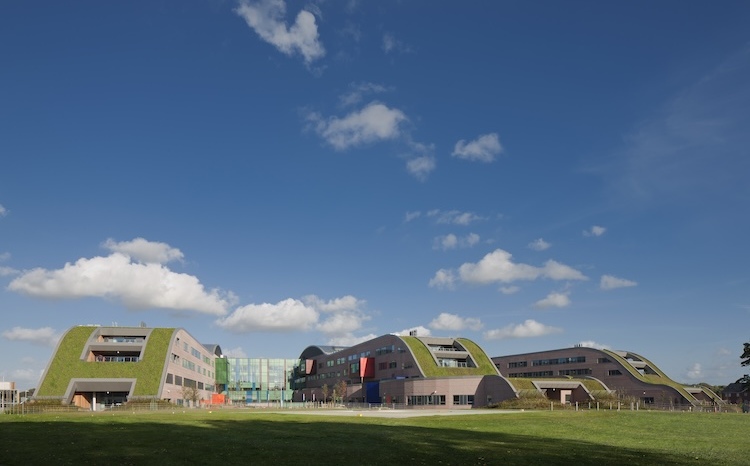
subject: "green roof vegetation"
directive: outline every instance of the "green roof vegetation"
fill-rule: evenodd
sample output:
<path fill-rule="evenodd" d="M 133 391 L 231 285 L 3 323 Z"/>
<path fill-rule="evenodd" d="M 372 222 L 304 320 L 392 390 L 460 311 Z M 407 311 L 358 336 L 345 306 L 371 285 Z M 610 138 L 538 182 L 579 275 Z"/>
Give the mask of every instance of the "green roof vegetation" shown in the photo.
<path fill-rule="evenodd" d="M 605 388 L 600 381 L 594 379 L 569 377 L 561 378 L 518 378 L 514 377 L 506 379 L 518 390 L 538 390 L 533 384 L 533 380 L 542 381 L 573 381 L 582 383 L 586 388 L 590 392 L 606 391 Z"/>
<path fill-rule="evenodd" d="M 649 361 L 641 356 L 631 353 L 647 364 L 657 374 L 643 374 L 631 365 L 629 361 L 613 351 L 603 349 L 604 352 L 615 359 L 635 377 L 639 380 L 645 383 L 657 385 L 664 385 L 669 386 L 675 389 L 686 399 L 692 402 L 697 400 L 693 395 L 686 391 L 684 387 L 680 384 L 667 377 L 659 368 Z"/>
<path fill-rule="evenodd" d="M 81 354 L 90 336 L 99 327 L 81 326 L 70 329 L 63 337 L 45 375 L 44 379 L 37 392 L 37 396 L 64 396 L 71 378 L 137 378 L 133 396 L 157 396 L 170 342 L 175 329 L 171 328 L 158 328 L 151 331 L 147 339 L 142 358 L 137 362 L 89 362 L 81 360 Z"/>
<path fill-rule="evenodd" d="M 457 339 L 471 355 L 479 367 L 442 367 L 437 365 L 429 348 L 420 340 L 417 337 L 407 336 L 400 337 L 405 341 L 411 351 L 426 377 L 466 376 L 489 375 L 497 375 L 497 371 L 489 358 L 480 347 L 471 341 L 466 339 Z"/>

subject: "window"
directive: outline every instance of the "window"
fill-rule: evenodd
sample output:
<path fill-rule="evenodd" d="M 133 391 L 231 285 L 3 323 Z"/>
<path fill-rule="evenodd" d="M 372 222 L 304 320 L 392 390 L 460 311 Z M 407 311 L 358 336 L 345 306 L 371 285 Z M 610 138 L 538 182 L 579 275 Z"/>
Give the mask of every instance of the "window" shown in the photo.
<path fill-rule="evenodd" d="M 169 373 L 168 373 L 166 377 L 165 383 L 172 384 L 173 382 L 173 374 Z"/>
<path fill-rule="evenodd" d="M 453 395 L 453 404 L 456 405 L 473 405 L 474 401 L 474 395 Z"/>
<path fill-rule="evenodd" d="M 512 368 L 527 367 L 527 362 L 525 361 L 521 361 L 517 362 L 512 362 L 508 363 L 508 368 Z"/>
<path fill-rule="evenodd" d="M 609 376 L 617 376 L 622 375 L 621 371 L 616 369 L 614 370 L 609 370 L 608 373 Z"/>
<path fill-rule="evenodd" d="M 609 358 L 603 357 L 601 357 L 597 359 L 598 364 L 599 363 L 608 363 L 612 362 Z"/>
<path fill-rule="evenodd" d="M 557 375 L 564 376 L 587 375 L 590 375 L 592 371 L 589 369 L 570 369 L 568 370 L 559 370 Z"/>
<path fill-rule="evenodd" d="M 585 356 L 579 356 L 575 357 L 559 358 L 548 359 L 534 360 L 532 363 L 533 366 L 548 365 L 566 364 L 573 363 L 579 363 L 586 362 Z"/>

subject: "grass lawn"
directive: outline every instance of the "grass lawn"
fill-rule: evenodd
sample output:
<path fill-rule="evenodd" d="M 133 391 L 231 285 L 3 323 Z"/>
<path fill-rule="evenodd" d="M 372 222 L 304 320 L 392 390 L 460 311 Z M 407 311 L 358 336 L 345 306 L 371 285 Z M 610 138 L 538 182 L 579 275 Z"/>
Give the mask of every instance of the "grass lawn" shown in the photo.
<path fill-rule="evenodd" d="M 419 417 L 400 419 L 360 416 L 356 412 L 338 416 L 264 412 L 249 410 L 177 410 L 157 412 L 79 413 L 68 414 L 0 415 L 0 464 L 104 465 L 161 464 L 346 465 L 389 465 L 412 464 L 439 465 L 531 464 L 552 465 L 612 465 L 745 465 L 750 463 L 750 415 L 709 413 L 569 411 L 505 413 L 476 415 Z"/>

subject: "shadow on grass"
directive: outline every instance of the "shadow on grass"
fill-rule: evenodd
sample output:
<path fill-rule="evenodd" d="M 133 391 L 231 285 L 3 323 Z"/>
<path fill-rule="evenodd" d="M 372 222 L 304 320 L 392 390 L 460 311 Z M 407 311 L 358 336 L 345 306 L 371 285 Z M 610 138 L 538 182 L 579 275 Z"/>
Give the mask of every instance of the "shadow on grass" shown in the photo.
<path fill-rule="evenodd" d="M 187 423 L 155 422 L 149 419 L 131 420 L 101 417 L 88 422 L 75 422 L 64 420 L 0 423 L 0 465 L 53 464 L 57 465 L 216 464 L 299 465 L 303 464 L 352 465 L 418 464 L 433 465 L 484 465 L 491 464 L 518 465 L 541 464 L 547 465 L 588 464 L 667 465 L 687 464 L 689 458 L 656 452 L 608 446 L 587 442 L 484 432 L 468 429 L 432 428 L 369 422 L 366 418 L 342 421 L 286 419 L 277 421 L 265 419 L 225 420 L 202 420 L 194 426 Z"/>

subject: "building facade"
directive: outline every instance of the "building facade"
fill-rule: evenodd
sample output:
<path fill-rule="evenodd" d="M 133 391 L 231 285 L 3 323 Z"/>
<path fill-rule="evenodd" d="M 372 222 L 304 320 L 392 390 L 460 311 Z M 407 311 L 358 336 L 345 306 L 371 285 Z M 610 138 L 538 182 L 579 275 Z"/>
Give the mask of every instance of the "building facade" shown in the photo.
<path fill-rule="evenodd" d="M 300 363 L 299 359 L 259 358 L 236 358 L 231 357 L 226 358 L 228 370 L 227 394 L 231 403 L 236 405 L 273 404 L 282 404 L 293 400 L 294 384 L 294 374 Z"/>
<path fill-rule="evenodd" d="M 424 408 L 469 408 L 483 406 L 516 396 L 514 388 L 496 369 L 487 355 L 478 345 L 466 339 L 387 335 L 379 337 L 348 348 L 324 346 L 311 346 L 305 349 L 300 356 L 300 364 L 294 378 L 295 390 L 295 401 L 309 401 L 318 402 L 330 400 L 344 386 L 346 392 L 337 394 L 345 401 L 354 402 L 396 404 Z"/>
<path fill-rule="evenodd" d="M 586 389 L 586 383 L 572 379 L 590 379 L 598 381 L 607 392 L 639 400 L 640 403 L 678 406 L 690 406 L 721 401 L 717 395 L 704 387 L 693 387 L 680 384 L 671 379 L 649 360 L 635 353 L 627 351 L 614 351 L 577 346 L 569 348 L 497 357 L 491 359 L 501 373 L 512 382 L 523 380 L 532 384 L 537 390 L 546 394 L 549 398 L 562 402 L 589 401 L 595 399 L 595 394 Z"/>
<path fill-rule="evenodd" d="M 211 399 L 211 395 L 214 391 L 215 369 L 215 358 L 221 355 L 221 349 L 215 344 L 210 351 L 184 329 L 169 328 L 75 326 L 68 330 L 60 340 L 44 372 L 34 398 L 38 400 L 51 399 L 88 409 L 97 410 L 135 400 L 166 400 L 180 405 L 185 403 L 192 404 Z"/>

